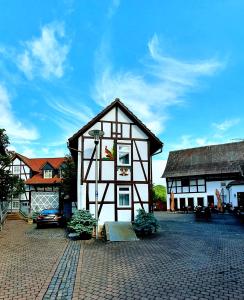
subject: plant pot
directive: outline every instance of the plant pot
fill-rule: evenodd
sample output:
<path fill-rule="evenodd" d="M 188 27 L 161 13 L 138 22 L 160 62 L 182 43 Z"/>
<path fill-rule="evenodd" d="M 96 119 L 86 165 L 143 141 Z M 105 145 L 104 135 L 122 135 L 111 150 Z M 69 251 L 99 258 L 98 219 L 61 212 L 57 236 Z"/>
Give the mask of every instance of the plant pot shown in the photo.
<path fill-rule="evenodd" d="M 82 232 L 80 235 L 80 239 L 84 240 L 88 240 L 91 239 L 92 235 L 93 234 L 87 234 L 89 233 Z"/>

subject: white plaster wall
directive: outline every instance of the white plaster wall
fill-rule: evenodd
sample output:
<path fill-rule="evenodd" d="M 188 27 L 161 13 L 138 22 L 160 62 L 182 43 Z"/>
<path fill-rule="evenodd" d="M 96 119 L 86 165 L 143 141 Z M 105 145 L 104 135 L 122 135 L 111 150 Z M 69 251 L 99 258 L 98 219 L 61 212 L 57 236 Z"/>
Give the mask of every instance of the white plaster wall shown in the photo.
<path fill-rule="evenodd" d="M 132 138 L 147 139 L 148 139 L 148 137 L 143 131 L 139 129 L 137 125 L 132 125 Z"/>
<path fill-rule="evenodd" d="M 88 175 L 87 180 L 95 180 L 95 161 L 92 161 L 92 162 Z M 88 169 L 89 163 L 91 161 L 85 161 L 83 162 L 84 170 L 84 176 L 85 178 Z"/>
<path fill-rule="evenodd" d="M 148 145 L 147 141 L 136 141 L 136 144 L 140 155 L 142 160 L 148 160 Z"/>
<path fill-rule="evenodd" d="M 137 189 L 142 201 L 148 201 L 148 185 L 146 184 L 136 184 Z M 134 194 L 135 196 L 135 193 Z"/>
<path fill-rule="evenodd" d="M 112 184 L 110 183 L 105 197 L 105 201 L 113 201 L 115 200 L 114 195 L 114 184 Z"/>
<path fill-rule="evenodd" d="M 118 221 L 129 221 L 130 223 L 131 219 L 131 210 L 118 210 Z"/>
<path fill-rule="evenodd" d="M 132 123 L 132 121 L 128 118 L 126 114 L 124 113 L 118 108 L 118 122 Z"/>
<path fill-rule="evenodd" d="M 230 202 L 232 202 L 233 207 L 238 206 L 238 202 L 237 195 L 238 192 L 244 192 L 244 186 L 242 185 L 234 185 L 236 186 L 231 186 L 230 189 Z"/>
<path fill-rule="evenodd" d="M 94 141 L 93 139 L 85 138 L 84 141 L 84 158 L 86 159 L 90 159 L 94 150 L 95 144 L 94 145 Z M 99 144 L 98 146 L 98 151 L 99 149 Z"/>
<path fill-rule="evenodd" d="M 204 206 L 207 206 L 207 193 L 185 193 L 179 194 L 175 193 L 174 196 L 174 198 L 178 198 L 177 199 L 178 208 L 180 208 L 180 198 L 185 198 L 186 200 L 186 206 L 188 203 L 187 198 L 194 198 L 194 207 L 198 205 L 197 200 L 197 198 L 204 198 L 204 201 L 203 199 Z M 170 209 L 170 196 L 171 195 L 167 194 L 167 209 Z"/>
<path fill-rule="evenodd" d="M 84 185 L 79 185 L 79 192 L 78 197 L 77 206 L 79 210 L 84 209 L 86 209 L 86 184 L 82 184 Z"/>
<path fill-rule="evenodd" d="M 114 161 L 107 161 L 105 160 L 101 162 L 102 176 L 102 180 L 114 180 Z"/>
<path fill-rule="evenodd" d="M 20 165 L 20 160 L 17 158 L 15 158 L 14 162 L 13 160 L 13 165 Z"/>
<path fill-rule="evenodd" d="M 25 172 L 27 174 L 27 178 L 29 178 L 29 174 L 27 173 L 30 173 L 30 168 L 27 166 L 25 165 L 21 168 L 23 168 L 22 172 Z"/>
<path fill-rule="evenodd" d="M 133 162 L 133 176 L 135 181 L 144 181 L 146 180 L 141 166 L 140 162 Z"/>
<path fill-rule="evenodd" d="M 115 121 L 116 111 L 114 107 L 113 109 L 108 112 L 103 118 L 100 119 L 103 121 Z"/>
<path fill-rule="evenodd" d="M 133 159 L 135 160 L 139 160 L 139 158 L 136 148 L 134 141 L 133 144 Z"/>
<path fill-rule="evenodd" d="M 115 208 L 114 204 L 103 204 L 103 205 L 99 218 L 99 225 L 105 224 L 104 223 L 104 222 L 109 221 L 114 221 L 115 219 Z"/>
<path fill-rule="evenodd" d="M 111 123 L 103 123 L 104 138 L 105 137 L 111 137 Z"/>
<path fill-rule="evenodd" d="M 123 134 L 122 137 L 125 138 L 129 138 L 130 136 L 130 125 L 124 124 L 122 124 L 122 130 Z"/>
<path fill-rule="evenodd" d="M 120 175 L 121 173 L 120 167 L 117 171 L 117 180 L 122 181 L 130 181 L 131 179 L 131 172 L 129 168 L 127 173 L 129 174 L 126 176 Z"/>
<path fill-rule="evenodd" d="M 225 181 L 216 181 L 206 182 L 206 192 L 202 193 L 174 193 L 174 197 L 177 198 L 178 202 L 178 209 L 180 206 L 180 202 L 179 198 L 183 198 L 187 199 L 188 198 L 194 198 L 194 206 L 198 205 L 197 204 L 197 198 L 203 197 L 204 199 L 204 205 L 207 206 L 208 204 L 207 200 L 207 196 L 214 196 L 214 205 L 217 205 L 217 198 L 215 193 L 217 188 L 221 194 L 222 187 L 224 189 L 226 197 L 225 201 L 228 202 L 229 202 L 229 193 L 225 186 L 221 186 L 221 183 L 225 183 L 227 187 L 227 185 L 230 181 L 231 180 L 227 180 Z M 167 195 L 167 209 L 170 209 L 170 195 Z M 172 191 L 174 192 L 175 190 L 173 187 Z"/>
<path fill-rule="evenodd" d="M 216 181 L 206 182 L 207 191 L 207 195 L 213 195 L 214 197 L 214 205 L 217 205 L 217 198 L 215 193 L 216 191 L 217 188 L 221 194 L 222 187 L 223 188 L 226 196 L 225 201 L 228 202 L 229 202 L 229 193 L 226 187 L 229 182 L 231 182 L 231 180 L 226 180 L 224 181 Z M 225 186 L 221 186 L 221 183 L 225 183 L 226 184 Z"/>
<path fill-rule="evenodd" d="M 98 122 L 96 123 L 87 130 L 84 134 L 84 136 L 90 136 L 88 132 L 91 130 L 101 130 L 101 122 Z"/>
<path fill-rule="evenodd" d="M 95 201 L 95 183 L 89 183 L 89 201 Z M 103 196 L 106 185 L 106 183 L 99 183 L 98 186 L 98 201 L 101 201 L 102 197 Z"/>

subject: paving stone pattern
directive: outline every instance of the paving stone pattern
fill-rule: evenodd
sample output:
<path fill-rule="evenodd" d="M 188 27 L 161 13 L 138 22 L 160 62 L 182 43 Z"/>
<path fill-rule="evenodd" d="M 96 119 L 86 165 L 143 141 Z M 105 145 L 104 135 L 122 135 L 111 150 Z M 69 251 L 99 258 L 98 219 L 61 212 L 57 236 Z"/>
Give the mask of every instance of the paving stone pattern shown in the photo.
<path fill-rule="evenodd" d="M 160 232 L 153 237 L 134 242 L 109 242 L 105 243 L 101 241 L 67 241 L 64 230 L 57 228 L 36 230 L 35 225 L 31 226 L 22 221 L 8 221 L 0 235 L 0 299 L 52 299 L 72 300 L 87 299 L 167 299 L 171 300 L 210 299 L 227 300 L 244 299 L 244 290 L 243 286 L 244 278 L 244 226 L 239 224 L 236 219 L 228 215 L 222 215 L 214 216 L 211 222 L 201 221 L 197 222 L 192 214 L 179 214 L 157 213 L 161 226 Z"/>
<path fill-rule="evenodd" d="M 80 283 L 78 296 L 74 299 L 184 299 L 231 299 L 244 299 L 244 228 L 232 216 L 226 215 L 214 216 L 211 222 L 201 221 L 197 222 L 192 214 L 185 215 L 164 213 L 158 215 L 162 229 L 155 237 L 137 242 L 106 243 L 100 242 L 87 242 L 83 244 L 83 256 L 82 271 L 80 275 Z"/>
<path fill-rule="evenodd" d="M 42 288 L 53 267 L 59 260 L 67 244 L 67 240 L 64 236 L 63 229 L 56 228 L 35 230 L 35 224 L 29 225 L 23 221 L 8 220 L 5 225 L 3 231 L 0 232 L 0 299 L 10 300 L 11 299 L 35 299 Z"/>
<path fill-rule="evenodd" d="M 45 294 L 43 298 L 44 300 L 53 299 L 64 299 L 71 300 L 72 298 L 75 280 L 77 267 L 79 258 L 81 243 L 80 241 L 70 241 L 60 261 L 53 277 Z"/>

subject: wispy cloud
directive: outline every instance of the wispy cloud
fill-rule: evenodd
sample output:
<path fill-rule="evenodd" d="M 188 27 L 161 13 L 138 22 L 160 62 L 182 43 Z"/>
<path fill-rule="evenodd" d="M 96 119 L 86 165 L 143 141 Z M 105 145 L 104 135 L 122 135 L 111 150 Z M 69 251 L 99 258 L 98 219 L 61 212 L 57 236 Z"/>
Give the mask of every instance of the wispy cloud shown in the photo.
<path fill-rule="evenodd" d="M 64 73 L 65 62 L 69 51 L 69 44 L 66 39 L 65 34 L 64 26 L 60 23 L 55 22 L 48 25 L 43 26 L 41 30 L 41 36 L 38 38 L 34 38 L 31 40 L 23 42 L 24 49 L 22 53 L 18 55 L 17 60 L 17 64 L 20 70 L 22 70 L 27 77 L 27 78 L 32 79 L 37 76 L 42 77 L 46 79 L 53 77 L 61 78 Z"/>
<path fill-rule="evenodd" d="M 222 133 L 228 130 L 234 126 L 238 124 L 239 124 L 240 120 L 241 119 L 235 118 L 233 119 L 224 120 L 223 122 L 218 123 L 214 123 L 212 124 L 214 128 L 222 132 Z"/>
<path fill-rule="evenodd" d="M 69 101 L 57 98 L 49 97 L 45 97 L 48 104 L 55 112 L 52 117 L 52 121 L 62 129 L 63 134 L 64 138 L 63 141 L 65 141 L 79 129 L 88 122 L 94 117 L 94 113 L 91 108 L 85 105 L 81 102 L 77 102 L 77 99 L 73 99 L 70 95 L 69 97 Z M 55 141 L 55 145 L 57 145 L 56 143 Z"/>
<path fill-rule="evenodd" d="M 119 7 L 120 3 L 120 0 L 111 0 L 111 4 L 110 4 L 108 9 L 107 16 L 109 19 L 112 18 L 117 11 Z"/>
<path fill-rule="evenodd" d="M 17 119 L 13 112 L 10 96 L 9 92 L 7 90 L 4 85 L 0 83 L 0 108 L 1 114 L 0 123 L 0 127 L 6 129 L 8 135 L 18 140 L 24 141 L 28 141 L 35 140 L 38 138 L 38 133 L 36 129 L 23 124 L 18 120 Z"/>
<path fill-rule="evenodd" d="M 131 71 L 115 71 L 111 62 L 106 59 L 102 60 L 106 62 L 103 66 L 100 63 L 95 84 L 95 92 L 92 93 L 95 100 L 99 105 L 104 106 L 117 97 L 121 99 L 127 106 L 134 111 L 136 106 L 136 113 L 147 126 L 154 132 L 158 134 L 164 130 L 166 120 L 170 117 L 168 107 L 178 105 L 184 101 L 188 93 L 196 89 L 200 84 L 200 78 L 214 75 L 220 69 L 224 67 L 224 63 L 216 59 L 212 58 L 207 60 L 194 62 L 185 62 L 166 55 L 162 51 L 156 33 L 148 43 L 149 59 L 143 63 L 141 72 Z M 106 47 L 101 46 L 100 53 L 97 53 L 97 57 L 106 57 Z M 102 41 L 101 45 L 105 44 Z"/>

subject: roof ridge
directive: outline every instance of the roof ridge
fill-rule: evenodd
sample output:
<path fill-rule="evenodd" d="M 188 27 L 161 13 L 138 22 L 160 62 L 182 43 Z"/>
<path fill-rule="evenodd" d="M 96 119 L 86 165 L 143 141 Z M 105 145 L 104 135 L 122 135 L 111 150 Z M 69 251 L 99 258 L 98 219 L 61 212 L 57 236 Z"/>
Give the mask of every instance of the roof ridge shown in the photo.
<path fill-rule="evenodd" d="M 244 141 L 239 141 L 241 142 L 232 142 L 217 144 L 212 144 L 203 146 L 195 147 L 181 149 L 175 150 L 170 151 L 169 153 L 178 152 L 192 150 L 207 148 L 226 145 L 239 144 L 244 143 Z"/>
<path fill-rule="evenodd" d="M 75 140 L 75 138 L 79 137 L 84 131 L 89 129 L 94 123 L 100 119 L 117 104 L 124 110 L 131 115 L 129 116 L 136 121 L 141 129 L 147 132 L 150 138 L 155 140 L 155 144 L 158 144 L 156 150 L 154 151 L 157 151 L 161 146 L 162 148 L 163 144 L 160 140 L 144 123 L 118 98 L 114 98 L 116 99 L 107 106 L 99 113 L 94 117 L 86 124 L 72 136 L 67 141 L 71 142 Z"/>

